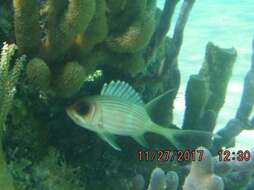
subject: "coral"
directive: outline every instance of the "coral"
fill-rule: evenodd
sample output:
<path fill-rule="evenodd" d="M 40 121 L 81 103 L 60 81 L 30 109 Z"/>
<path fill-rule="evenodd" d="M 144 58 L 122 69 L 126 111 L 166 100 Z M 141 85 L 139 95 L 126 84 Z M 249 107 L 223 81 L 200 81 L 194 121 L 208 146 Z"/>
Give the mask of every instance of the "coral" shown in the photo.
<path fill-rule="evenodd" d="M 207 83 L 205 79 L 197 75 L 192 75 L 189 80 L 187 85 L 185 101 L 186 107 L 184 118 L 183 129 L 194 129 L 197 127 L 200 117 L 202 114 L 203 110 L 208 98 L 208 90 Z"/>
<path fill-rule="evenodd" d="M 60 155 L 55 149 L 51 147 L 47 155 L 38 163 L 34 163 L 28 160 L 22 160 L 16 161 L 11 164 L 15 172 L 13 174 L 16 179 L 20 179 L 16 185 L 19 190 L 31 189 L 33 190 L 37 189 L 58 190 L 60 189 L 65 190 L 75 189 L 76 190 L 83 190 L 84 188 L 83 184 L 80 183 L 77 178 L 77 173 L 79 172 L 79 168 L 73 168 L 69 167 L 65 161 L 61 159 Z M 29 175 L 29 172 L 33 174 L 34 175 Z M 27 168 L 30 168 L 28 173 Z"/>
<path fill-rule="evenodd" d="M 96 7 L 95 14 L 93 18 L 89 24 L 86 31 L 82 34 L 77 36 L 75 42 L 78 47 L 79 45 L 82 52 L 82 54 L 83 54 L 90 51 L 95 45 L 103 41 L 106 37 L 108 33 L 108 26 L 106 16 L 106 1 L 104 0 L 96 0 Z"/>
<path fill-rule="evenodd" d="M 1 149 L 0 152 L 0 169 L 1 167 L 0 176 L 0 181 L 1 189 L 4 190 L 15 190 L 13 183 L 13 180 L 7 168 L 7 166 L 4 156 L 4 154 Z M 1 148 L 2 147 L 2 143 L 0 143 Z"/>
<path fill-rule="evenodd" d="M 107 31 L 105 13 L 105 3 L 101 2 L 98 2 L 98 8 L 99 13 L 94 16 L 96 6 L 96 2 L 92 0 L 81 0 L 61 1 L 53 0 L 43 1 L 39 3 L 35 0 L 29 1 L 29 2 L 21 0 L 13 0 L 15 20 L 15 35 L 21 53 L 26 53 L 30 58 L 34 58 L 28 63 L 27 74 L 28 78 L 37 88 L 46 92 L 54 88 L 53 84 L 61 91 L 64 93 L 69 90 L 68 96 L 75 92 L 74 88 L 79 89 L 79 88 L 84 80 L 79 74 L 83 70 L 82 66 L 80 72 L 73 72 L 66 71 L 65 65 L 69 65 L 68 63 L 60 64 L 63 61 L 61 56 L 65 56 L 72 45 L 77 35 L 83 34 L 90 23 L 91 29 L 87 32 L 95 34 L 95 31 L 92 32 L 93 28 L 100 32 L 100 39 L 92 40 L 87 44 L 94 44 L 102 41 Z M 58 81 L 60 78 L 75 82 L 70 91 L 70 87 L 69 82 L 63 81 Z M 62 69 L 64 73 L 64 77 L 55 76 L 56 71 L 60 72 Z M 102 33 L 100 27 L 104 27 L 104 31 Z M 67 74 L 76 75 L 78 76 L 66 76 Z M 61 93 L 54 93 L 57 94 L 61 97 Z M 64 85 L 69 85 L 65 89 Z M 60 84 L 56 84 L 55 80 Z"/>
<path fill-rule="evenodd" d="M 114 64 L 114 65 L 122 70 L 124 70 L 127 74 L 128 72 L 131 76 L 135 76 L 138 74 L 143 72 L 145 67 L 145 62 L 142 54 L 140 53 L 134 53 L 132 54 L 117 54 L 113 57 L 112 55 L 111 61 L 112 59 L 112 64 Z"/>
<path fill-rule="evenodd" d="M 200 147 L 202 148 L 198 148 L 198 150 L 202 150 L 204 152 L 203 157 L 201 161 L 197 160 L 193 162 L 192 163 L 190 172 L 186 178 L 183 186 L 183 190 L 201 190 L 199 189 L 206 190 L 223 190 L 224 186 L 222 179 L 218 176 L 214 174 L 214 167 L 211 153 L 205 148 Z"/>
<path fill-rule="evenodd" d="M 179 183 L 179 178 L 176 172 L 172 171 L 168 171 L 170 172 L 167 172 L 166 177 L 166 186 L 165 190 L 177 190 Z"/>
<path fill-rule="evenodd" d="M 8 41 L 10 37 L 10 36 L 8 35 L 13 34 L 12 19 L 10 8 L 11 6 L 11 2 L 9 1 L 5 1 L 1 0 L 0 3 L 1 4 L 0 11 L 0 43 L 1 45 L 4 41 Z"/>
<path fill-rule="evenodd" d="M 69 96 L 73 94 L 79 90 L 84 81 L 86 77 L 86 72 L 84 68 L 77 62 L 68 62 L 61 71 L 57 75 L 54 88 L 55 88 L 55 92 L 62 96 Z"/>
<path fill-rule="evenodd" d="M 38 165 L 33 168 L 34 175 L 37 179 L 39 184 L 43 189 L 56 190 L 62 189 L 63 190 L 68 190 L 72 189 L 79 190 L 85 189 L 84 188 L 80 183 L 76 177 L 75 173 L 77 173 L 78 169 L 78 168 L 75 169 L 68 166 L 66 162 L 60 160 L 60 157 L 58 153 L 54 149 L 50 149 L 49 154 L 49 155 L 44 158 Z"/>
<path fill-rule="evenodd" d="M 231 119 L 226 125 L 226 126 L 218 131 L 217 134 L 220 138 L 215 138 L 214 141 L 212 149 L 213 152 L 217 152 L 219 150 L 224 146 L 229 147 L 234 144 L 234 140 L 237 135 L 244 130 L 250 130 L 254 129 L 253 118 L 252 119 L 250 118 L 254 103 L 253 97 L 254 85 L 253 79 L 254 75 L 254 40 L 253 38 L 252 45 L 252 56 L 251 65 L 250 69 L 245 77 L 244 83 L 244 87 L 241 99 L 241 102 L 238 108 L 235 118 Z"/>
<path fill-rule="evenodd" d="M 14 190 L 13 180 L 7 169 L 7 165 L 5 160 L 5 156 L 2 147 L 2 141 L 3 133 L 7 116 L 11 108 L 14 95 L 15 95 L 16 89 L 16 85 L 21 72 L 24 65 L 25 60 L 25 56 L 23 56 L 16 60 L 12 69 L 11 68 L 11 62 L 16 50 L 17 50 L 17 46 L 13 44 L 9 45 L 5 43 L 2 49 L 1 55 L 0 66 L 0 168 L 1 166 L 0 175 L 0 184 L 2 189 L 5 190 Z"/>
<path fill-rule="evenodd" d="M 179 182 L 179 178 L 176 172 L 172 171 L 170 171 L 165 174 L 165 173 L 162 169 L 157 167 L 152 172 L 150 177 L 150 181 L 147 190 L 177 190 Z M 133 184 L 134 189 L 139 190 L 141 190 L 145 187 L 140 184 L 143 184 L 143 180 L 142 176 L 138 175 L 134 178 L 133 183 L 135 186 Z M 135 180 L 137 181 L 134 181 Z M 138 187 L 140 188 L 137 188 Z"/>
<path fill-rule="evenodd" d="M 149 182 L 148 190 L 163 190 L 166 185 L 165 175 L 164 171 L 160 168 L 155 168 L 152 172 L 150 179 L 150 184 Z"/>
<path fill-rule="evenodd" d="M 25 61 L 25 56 L 23 56 L 16 60 L 14 66 L 10 71 L 11 65 L 11 60 L 14 55 L 16 50 L 17 50 L 17 46 L 13 44 L 9 45 L 5 43 L 2 49 L 1 55 L 0 70 L 0 122 L 1 124 L 0 129 L 0 133 L 2 133 L 4 124 L 5 121 L 8 113 L 12 105 L 12 101 L 16 90 L 15 86 L 19 77 Z"/>
<path fill-rule="evenodd" d="M 21 53 L 24 53 L 29 56 L 33 56 L 39 51 L 40 47 L 40 42 L 39 13 L 37 2 L 37 0 L 25 1 L 27 0 L 13 0 L 13 4 L 15 13 L 15 26 L 16 42 L 18 46 Z"/>
<path fill-rule="evenodd" d="M 140 174 L 138 174 L 133 178 L 131 188 L 133 190 L 143 190 L 145 185 L 145 181 L 144 177 Z"/>
<path fill-rule="evenodd" d="M 42 90 L 46 90 L 48 89 L 50 85 L 50 81 L 51 75 L 50 70 L 46 63 L 42 59 L 38 58 L 33 58 L 35 59 L 30 60 L 27 66 L 27 76 L 31 83 L 35 86 Z"/>
<path fill-rule="evenodd" d="M 109 37 L 109 39 L 107 39 L 107 44 L 110 49 L 116 52 L 121 53 L 134 53 L 143 49 L 147 46 L 152 35 L 154 31 L 154 18 L 152 17 L 148 14 L 145 14 L 133 22 L 125 32 L 115 36 Z"/>
<path fill-rule="evenodd" d="M 83 96 L 98 94 L 103 84 L 112 80 L 123 80 L 130 83 L 140 94 L 146 103 L 165 92 L 170 92 L 157 104 L 159 108 L 151 110 L 157 115 L 153 119 L 159 124 L 166 127 L 178 129 L 173 123 L 173 106 L 180 84 L 181 75 L 178 65 L 178 57 L 182 46 L 185 28 L 195 0 L 184 0 L 171 36 L 166 36 L 172 24 L 172 20 L 178 0 L 165 0 L 163 11 L 156 7 L 156 0 L 13 0 L 14 9 L 2 7 L 2 1 L 0 0 L 0 40 L 17 41 L 20 54 L 27 53 L 29 60 L 24 76 L 17 86 L 17 91 L 14 101 L 15 85 L 11 82 L 17 66 L 12 60 L 7 74 L 0 74 L 1 82 L 6 85 L 0 85 L 0 113 L 5 121 L 4 135 L 1 139 L 0 160 L 0 179 L 0 186 L 12 190 L 12 176 L 18 189 L 43 189 L 47 190 L 64 189 L 98 189 L 113 190 L 118 189 L 127 190 L 155 189 L 172 190 L 181 189 L 183 184 L 183 189 L 216 189 L 212 185 L 217 184 L 217 189 L 222 189 L 222 179 L 226 190 L 247 187 L 253 190 L 253 179 L 252 162 L 243 164 L 237 163 L 215 163 L 214 169 L 210 153 L 205 148 L 205 160 L 192 163 L 190 174 L 188 162 L 142 162 L 136 158 L 138 146 L 127 138 L 119 138 L 125 151 L 117 153 L 88 132 L 74 126 L 64 111 L 68 104 Z M 198 74 L 190 76 L 185 95 L 186 99 L 186 107 L 183 128 L 213 132 L 219 112 L 224 102 L 227 87 L 236 56 L 235 48 L 223 49 L 210 43 L 207 46 L 205 60 L 203 66 Z M 235 138 L 243 129 L 254 129 L 254 119 L 249 117 L 253 106 L 253 64 L 245 80 L 242 100 L 236 115 L 213 139 L 213 145 L 210 150 L 213 155 L 223 147 L 232 147 Z M 174 147 L 160 138 L 147 133 L 147 138 L 154 149 L 163 148 L 168 149 Z M 15 37 L 9 24 L 14 11 Z M 150 185 L 144 181 L 153 169 Z M 125 178 L 134 180 L 130 189 L 127 182 Z M 11 103 L 14 105 L 5 120 Z M 6 101 L 2 107 L 2 100 Z M 53 150 L 47 150 L 53 146 Z M 8 169 L 12 175 L 8 175 Z"/>
<path fill-rule="evenodd" d="M 110 31 L 119 32 L 121 33 L 125 31 L 137 18 L 143 14 L 147 7 L 147 0 L 142 0 L 138 1 L 132 0 L 125 0 L 121 1 L 115 0 L 108 0 L 107 3 L 109 10 L 108 18 L 109 23 L 109 27 Z"/>
<path fill-rule="evenodd" d="M 50 5 L 49 22 L 50 20 L 49 27 L 48 37 L 46 41 L 46 51 L 52 59 L 60 55 L 63 55 L 66 50 L 71 46 L 74 39 L 79 33 L 83 33 L 86 29 L 90 22 L 93 17 L 95 9 L 95 5 L 96 5 L 94 0 L 70 0 L 66 10 L 61 19 L 57 18 L 59 13 L 58 10 L 59 2 L 52 1 Z"/>
<path fill-rule="evenodd" d="M 233 66 L 235 62 L 237 54 L 235 49 L 234 48 L 228 49 L 223 49 L 218 47 L 211 43 L 208 43 L 206 48 L 206 52 L 205 61 L 202 68 L 201 69 L 199 74 L 207 78 L 209 85 L 210 94 L 208 100 L 208 101 L 205 107 L 205 110 L 212 110 L 217 114 L 218 114 L 224 103 L 228 83 L 232 73 Z M 208 130 L 212 131 L 214 127 L 214 126 Z"/>

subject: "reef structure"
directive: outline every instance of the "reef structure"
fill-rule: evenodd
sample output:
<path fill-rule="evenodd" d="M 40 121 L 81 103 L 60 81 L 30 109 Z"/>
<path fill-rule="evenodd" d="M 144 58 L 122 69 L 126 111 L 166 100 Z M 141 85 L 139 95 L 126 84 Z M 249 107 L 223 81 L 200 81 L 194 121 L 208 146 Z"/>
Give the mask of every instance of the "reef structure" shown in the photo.
<path fill-rule="evenodd" d="M 123 80 L 131 84 L 141 95 L 145 103 L 167 91 L 172 92 L 161 99 L 151 118 L 160 125 L 181 130 L 201 130 L 213 132 L 221 109 L 225 101 L 227 87 L 237 55 L 235 48 L 221 48 L 211 42 L 207 44 L 205 58 L 199 73 L 190 76 L 185 94 L 186 109 L 184 115 L 182 128 L 173 124 L 174 101 L 179 89 L 181 77 L 178 58 L 184 38 L 184 30 L 196 0 L 183 0 L 176 24 L 172 27 L 172 18 L 179 0 L 166 0 L 162 10 L 156 7 L 156 0 L 19 0 L 13 0 L 13 8 L 5 15 L 14 15 L 14 31 L 8 32 L 12 27 L 2 30 L 2 24 L 0 32 L 4 31 L 6 41 L 15 41 L 20 55 L 26 54 L 28 62 L 20 81 L 16 81 L 23 66 L 24 58 L 18 59 L 16 64 L 3 54 L 1 58 L 1 65 L 9 65 L 0 75 L 1 134 L 0 165 L 7 169 L 0 171 L 0 185 L 8 190 L 17 189 L 47 189 L 51 190 L 62 189 L 99 189 L 112 190 L 117 189 L 128 190 L 126 183 L 122 183 L 121 179 L 136 176 L 132 185 L 132 190 L 140 190 L 146 187 L 150 190 L 204 189 L 207 184 L 207 190 L 218 189 L 231 189 L 240 180 L 237 187 L 253 189 L 253 172 L 244 168 L 250 168 L 251 163 L 242 166 L 234 163 L 218 165 L 211 156 L 223 147 L 234 147 L 234 138 L 244 129 L 253 129 L 254 120 L 250 113 L 253 107 L 253 70 L 254 58 L 252 58 L 252 66 L 245 79 L 242 100 L 235 116 L 211 141 L 213 146 L 203 148 L 207 158 L 202 162 L 195 162 L 189 167 L 188 163 L 174 163 L 142 162 L 135 157 L 138 146 L 122 138 L 124 151 L 117 153 L 87 131 L 75 127 L 64 111 L 69 102 L 86 95 L 97 94 L 103 83 L 113 80 Z M 152 148 L 175 148 L 154 136 L 149 139 Z M 196 177 L 203 178 L 203 183 L 196 183 Z M 191 145 L 196 139 L 184 139 Z M 151 172 L 149 185 L 144 179 L 149 178 Z M 167 35 L 172 28 L 173 36 Z M 241 168 L 240 172 L 236 172 L 234 168 Z M 226 170 L 225 175 L 218 168 Z M 15 46 L 4 46 L 8 49 Z M 15 102 L 12 107 L 8 103 Z M 181 171 L 187 169 L 187 174 Z"/>
<path fill-rule="evenodd" d="M 2 48 L 0 62 L 0 169 L 1 167 L 0 174 L 0 185 L 3 190 L 14 190 L 14 185 L 12 177 L 8 169 L 7 168 L 7 164 L 5 159 L 5 155 L 3 149 L 2 141 L 3 133 L 6 127 L 5 124 L 7 117 L 12 105 L 14 96 L 16 92 L 16 85 L 22 71 L 26 57 L 22 56 L 15 61 L 13 68 L 11 68 L 11 63 L 15 53 L 17 49 L 17 46 L 13 44 L 9 45 L 5 42 Z"/>
<path fill-rule="evenodd" d="M 28 65 L 27 74 L 30 81 L 40 90 L 54 92 L 56 96 L 65 97 L 69 97 L 78 92 L 87 77 L 94 72 L 98 65 L 110 64 L 114 63 L 126 72 L 136 72 L 132 67 L 139 68 L 144 66 L 142 59 L 142 52 L 148 44 L 154 31 L 155 21 L 155 17 L 154 12 L 156 5 L 155 1 L 128 1 L 122 4 L 121 10 L 117 16 L 115 14 L 117 7 L 114 7 L 115 1 L 97 0 L 75 0 L 65 1 L 50 0 L 38 2 L 37 0 L 28 1 L 13 0 L 14 11 L 15 35 L 17 44 L 21 53 L 28 55 L 30 61 Z M 100 60 L 94 53 L 104 50 Z M 132 58 L 122 63 L 118 61 L 127 56 Z M 114 28 L 115 23 L 120 23 L 122 27 Z M 109 20 L 107 18 L 114 19 L 114 21 Z"/>

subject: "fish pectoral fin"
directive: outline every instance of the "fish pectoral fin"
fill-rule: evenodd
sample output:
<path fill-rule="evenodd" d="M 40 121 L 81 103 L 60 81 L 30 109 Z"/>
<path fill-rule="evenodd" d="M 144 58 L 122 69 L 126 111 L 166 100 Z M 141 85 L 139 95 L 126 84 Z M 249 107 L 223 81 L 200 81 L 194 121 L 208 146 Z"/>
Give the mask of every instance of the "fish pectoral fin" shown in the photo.
<path fill-rule="evenodd" d="M 143 135 L 140 135 L 136 136 L 132 136 L 133 139 L 141 145 L 146 148 L 149 148 L 149 146 Z"/>
<path fill-rule="evenodd" d="M 116 137 L 115 136 L 110 134 L 111 133 L 104 133 L 106 132 L 98 134 L 100 138 L 107 142 L 109 144 L 116 150 L 121 151 L 121 149 L 117 144 L 115 141 L 116 141 Z"/>

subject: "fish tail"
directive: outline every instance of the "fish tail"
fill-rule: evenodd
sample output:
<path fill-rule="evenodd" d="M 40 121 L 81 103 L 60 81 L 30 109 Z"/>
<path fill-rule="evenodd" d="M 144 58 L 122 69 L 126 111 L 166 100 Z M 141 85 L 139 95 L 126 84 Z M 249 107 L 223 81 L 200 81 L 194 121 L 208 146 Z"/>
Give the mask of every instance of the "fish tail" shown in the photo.
<path fill-rule="evenodd" d="M 208 148 L 210 147 L 212 142 L 212 138 L 213 134 L 209 132 L 197 130 L 190 130 L 174 129 L 162 127 L 156 124 L 155 123 L 152 127 L 152 132 L 163 136 L 172 143 L 175 147 L 179 149 L 182 148 L 196 148 L 200 146 L 203 146 Z"/>

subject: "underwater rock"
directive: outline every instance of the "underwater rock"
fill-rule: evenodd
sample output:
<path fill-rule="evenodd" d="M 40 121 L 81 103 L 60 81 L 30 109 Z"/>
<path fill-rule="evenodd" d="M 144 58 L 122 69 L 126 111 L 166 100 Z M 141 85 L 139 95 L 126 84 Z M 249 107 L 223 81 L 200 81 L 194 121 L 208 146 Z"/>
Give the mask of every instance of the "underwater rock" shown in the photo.
<path fill-rule="evenodd" d="M 33 58 L 35 59 L 30 60 L 27 66 L 27 76 L 29 80 L 33 85 L 41 90 L 48 90 L 50 83 L 51 75 L 50 70 L 47 64 L 42 59 L 38 58 Z"/>
<path fill-rule="evenodd" d="M 222 179 L 218 176 L 214 174 L 214 167 L 211 153 L 205 148 L 200 147 L 196 150 L 202 150 L 204 154 L 203 153 L 203 158 L 201 161 L 197 160 L 192 162 L 190 172 L 186 178 L 183 186 L 183 190 L 223 190 L 224 186 Z"/>

